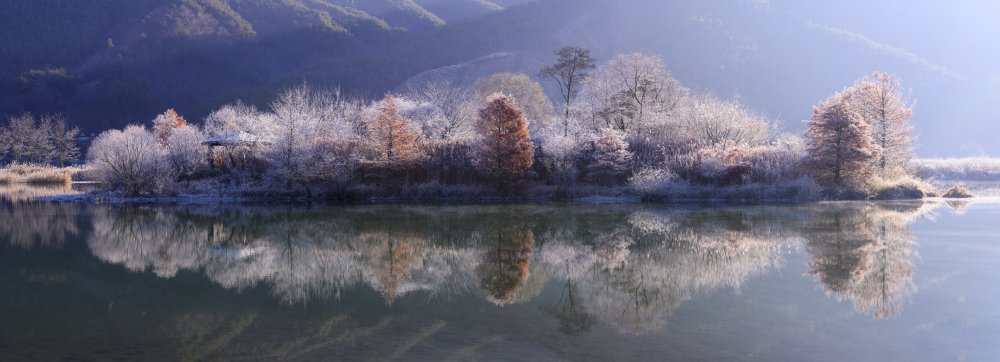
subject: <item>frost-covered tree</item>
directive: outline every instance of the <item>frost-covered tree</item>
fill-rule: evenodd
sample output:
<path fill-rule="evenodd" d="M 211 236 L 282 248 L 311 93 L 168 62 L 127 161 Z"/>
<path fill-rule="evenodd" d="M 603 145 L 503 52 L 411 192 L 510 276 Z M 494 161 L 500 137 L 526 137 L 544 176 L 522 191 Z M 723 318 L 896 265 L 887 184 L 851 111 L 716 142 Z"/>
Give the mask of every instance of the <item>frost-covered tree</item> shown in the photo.
<path fill-rule="evenodd" d="M 489 98 L 485 107 L 479 111 L 478 131 L 481 138 L 477 147 L 477 153 L 476 166 L 484 176 L 499 183 L 502 188 L 513 186 L 521 181 L 530 169 L 534 162 L 534 147 L 529 137 L 528 122 L 524 114 L 512 98 L 498 93 Z"/>
<path fill-rule="evenodd" d="M 585 48 L 568 46 L 556 51 L 557 60 L 555 64 L 547 65 L 541 68 L 539 75 L 544 78 L 550 78 L 558 84 L 564 103 L 563 136 L 568 136 L 571 104 L 577 93 L 581 84 L 590 76 L 592 71 L 596 68 L 596 63 L 589 50 Z"/>
<path fill-rule="evenodd" d="M 877 175 L 884 178 L 891 178 L 900 176 L 906 173 L 905 168 L 913 156 L 913 148 L 911 136 L 913 128 L 909 121 L 913 115 L 913 103 L 904 97 L 900 79 L 893 74 L 877 72 L 859 80 L 849 88 L 852 106 L 859 112 L 869 125 L 873 140 L 878 148 L 873 160 Z"/>
<path fill-rule="evenodd" d="M 531 123 L 531 133 L 537 133 L 548 128 L 550 119 L 553 113 L 553 107 L 551 101 L 546 95 L 540 84 L 527 75 L 520 73 L 499 73 L 476 81 L 475 89 L 475 104 L 480 105 L 485 103 L 496 93 L 501 93 L 513 99 L 523 112 L 525 116 Z"/>
<path fill-rule="evenodd" d="M 166 158 L 174 176 L 180 179 L 189 179 L 200 169 L 205 165 L 207 149 L 202 143 L 205 138 L 203 134 L 196 125 L 185 125 L 173 130 L 166 143 Z"/>
<path fill-rule="evenodd" d="M 572 134 L 565 136 L 558 134 L 541 137 L 542 142 L 536 144 L 536 152 L 535 163 L 541 168 L 542 172 L 550 181 L 559 186 L 569 186 L 573 184 L 577 181 L 580 171 L 577 166 L 578 156 L 583 146 L 582 138 Z"/>
<path fill-rule="evenodd" d="M 157 116 L 153 121 L 153 131 L 163 145 L 166 145 L 167 141 L 174 130 L 183 126 L 186 124 L 186 120 L 173 109 L 169 109 L 163 113 Z"/>
<path fill-rule="evenodd" d="M 10 146 L 12 141 L 12 136 L 8 128 L 4 125 L 0 123 L 0 162 L 5 161 L 8 156 L 10 150 Z"/>
<path fill-rule="evenodd" d="M 166 181 L 162 179 L 161 156 L 161 149 L 158 138 L 141 126 L 131 125 L 122 130 L 110 130 L 99 135 L 93 142 L 88 152 L 87 159 L 94 173 L 99 180 L 113 189 L 119 190 L 130 195 L 150 194 L 160 189 Z"/>
<path fill-rule="evenodd" d="M 263 159 L 265 153 L 275 137 L 276 127 L 274 114 L 258 111 L 255 107 L 245 104 L 240 100 L 232 104 L 228 104 L 211 113 L 205 118 L 204 133 L 209 137 L 219 137 L 238 140 L 241 142 L 226 142 L 221 145 L 223 155 L 229 162 L 230 167 L 244 169 L 254 160 Z"/>
<path fill-rule="evenodd" d="M 327 103 L 322 99 L 325 95 L 303 85 L 283 91 L 271 105 L 274 114 L 275 126 L 275 134 L 273 144 L 269 151 L 268 158 L 271 163 L 271 171 L 278 181 L 297 184 L 305 188 L 307 195 L 312 196 L 311 184 L 322 179 L 327 170 L 328 160 L 320 142 L 324 129 Z"/>
<path fill-rule="evenodd" d="M 375 149 L 375 162 L 382 165 L 392 172 L 412 166 L 423 157 L 418 141 L 421 136 L 419 129 L 408 119 L 400 115 L 395 97 L 387 94 L 380 103 L 376 114 L 368 129 L 369 145 Z"/>
<path fill-rule="evenodd" d="M 37 117 L 29 113 L 8 117 L 7 136 L 7 152 L 12 162 L 37 162 L 46 163 L 52 160 L 53 144 L 51 135 L 53 120 L 60 116 L 48 115 Z"/>
<path fill-rule="evenodd" d="M 701 146 L 717 146 L 728 142 L 744 146 L 754 146 L 766 144 L 769 139 L 771 126 L 769 122 L 750 112 L 741 104 L 735 101 L 727 101 L 708 94 L 689 97 L 682 107 L 681 114 L 681 122 L 688 130 L 693 138 Z"/>
<path fill-rule="evenodd" d="M 588 80 L 581 95 L 584 100 L 586 113 L 592 118 L 595 128 L 610 127 L 632 134 L 642 134 L 655 133 L 654 127 L 674 117 L 687 91 L 671 74 L 664 66 L 660 57 L 638 52 L 625 55 L 619 55 L 608 63 L 598 68 L 593 77 Z"/>
<path fill-rule="evenodd" d="M 52 124 L 50 135 L 52 147 L 52 152 L 49 159 L 58 161 L 59 166 L 63 167 L 67 161 L 76 161 L 80 156 L 80 149 L 77 140 L 81 130 L 77 127 L 68 127 L 66 118 L 62 116 L 56 116 Z"/>
<path fill-rule="evenodd" d="M 876 153 L 877 148 L 872 139 L 869 125 L 864 119 L 851 105 L 851 94 L 844 92 L 840 92 L 815 107 L 806 134 L 808 141 L 807 149 L 809 164 L 814 176 L 820 183 L 839 186 L 856 185 L 866 182 L 873 170 L 872 160 Z"/>
<path fill-rule="evenodd" d="M 415 100 L 428 103 L 433 109 L 433 114 L 422 124 L 423 132 L 430 139 L 448 140 L 461 139 L 471 136 L 471 132 L 475 117 L 475 108 L 471 101 L 473 97 L 469 90 L 447 81 L 428 81 L 420 87 L 411 91 L 409 97 Z"/>
<path fill-rule="evenodd" d="M 595 132 L 593 140 L 593 151 L 592 158 L 587 168 L 587 178 L 593 182 L 605 184 L 612 184 L 618 182 L 628 171 L 632 163 L 633 155 L 628 149 L 629 145 L 625 139 L 624 132 L 609 128 L 604 128 Z"/>

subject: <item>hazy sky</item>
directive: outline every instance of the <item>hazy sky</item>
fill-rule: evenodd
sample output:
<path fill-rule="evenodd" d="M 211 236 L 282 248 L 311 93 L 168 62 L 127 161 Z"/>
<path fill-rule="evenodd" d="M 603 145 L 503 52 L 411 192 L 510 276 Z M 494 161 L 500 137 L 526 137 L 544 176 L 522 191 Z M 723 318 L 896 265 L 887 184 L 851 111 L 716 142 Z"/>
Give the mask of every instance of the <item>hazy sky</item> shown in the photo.
<path fill-rule="evenodd" d="M 921 136 L 918 151 L 927 156 L 955 156 L 980 153 L 997 154 L 1000 150 L 1000 142 L 994 140 L 1000 134 L 1000 115 L 994 109 L 1000 101 L 1000 2 L 983 0 L 967 1 L 912 1 L 894 0 L 872 1 L 813 1 L 769 0 L 770 8 L 788 12 L 828 31 L 853 40 L 891 56 L 921 66 L 929 73 L 938 73 L 948 91 L 918 88 L 931 83 L 907 83 L 904 78 L 904 85 L 912 88 L 917 105 L 915 121 Z"/>

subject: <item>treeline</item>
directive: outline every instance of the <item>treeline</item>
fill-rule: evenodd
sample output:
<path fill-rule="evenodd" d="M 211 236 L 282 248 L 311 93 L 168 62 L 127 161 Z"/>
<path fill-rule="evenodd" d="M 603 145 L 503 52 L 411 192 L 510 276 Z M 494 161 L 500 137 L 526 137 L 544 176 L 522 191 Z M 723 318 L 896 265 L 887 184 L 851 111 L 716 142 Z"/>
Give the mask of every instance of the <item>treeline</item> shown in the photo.
<path fill-rule="evenodd" d="M 805 138 L 775 132 L 777 125 L 735 101 L 692 92 L 672 77 L 659 58 L 642 53 L 620 55 L 599 67 L 586 49 L 567 47 L 556 52 L 557 62 L 540 70 L 540 76 L 559 85 L 562 96 L 557 108 L 529 75 L 502 73 L 481 79 L 469 90 L 444 81 L 433 81 L 398 95 L 387 94 L 382 100 L 371 103 L 343 96 L 338 90 L 317 90 L 304 85 L 286 90 L 265 111 L 239 102 L 212 111 L 199 128 L 170 110 L 153 121 L 152 130 L 139 125 L 106 132 L 95 140 L 87 158 L 96 175 L 113 188 L 134 195 L 172 193 L 193 184 L 213 188 L 283 191 L 296 190 L 310 197 L 320 194 L 330 196 L 364 190 L 391 195 L 405 195 L 414 190 L 433 190 L 438 194 L 470 187 L 506 195 L 522 194 L 536 187 L 572 193 L 579 188 L 624 188 L 650 198 L 733 197 L 755 199 L 816 198 L 824 190 L 837 197 L 870 197 L 905 186 L 907 196 L 925 191 L 920 183 L 907 177 L 904 166 L 912 155 L 909 120 L 913 110 L 903 96 L 898 79 L 880 72 L 865 78 L 817 106 Z"/>
<path fill-rule="evenodd" d="M 0 122 L 0 161 L 7 160 L 12 163 L 56 164 L 61 167 L 80 159 L 80 148 L 78 142 L 80 131 L 78 127 L 68 125 L 66 117 L 58 114 L 49 114 L 38 116 L 27 113 L 7 118 L 5 123 Z"/>

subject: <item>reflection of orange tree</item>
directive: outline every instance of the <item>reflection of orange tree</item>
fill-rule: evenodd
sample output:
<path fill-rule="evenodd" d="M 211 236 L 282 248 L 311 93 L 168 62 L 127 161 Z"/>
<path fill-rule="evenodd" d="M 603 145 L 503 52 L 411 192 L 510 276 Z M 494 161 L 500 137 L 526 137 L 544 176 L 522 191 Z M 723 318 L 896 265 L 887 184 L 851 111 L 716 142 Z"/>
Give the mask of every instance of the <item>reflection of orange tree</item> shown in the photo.
<path fill-rule="evenodd" d="M 387 233 L 363 234 L 361 239 L 364 244 L 372 246 L 377 255 L 376 279 L 378 284 L 372 286 L 382 294 L 387 303 L 392 303 L 403 291 L 402 286 L 410 277 L 413 270 L 422 266 L 421 254 L 417 251 L 427 246 L 427 242 L 419 238 L 406 236 L 394 237 Z"/>
<path fill-rule="evenodd" d="M 529 277 L 530 258 L 534 248 L 534 236 L 531 230 L 525 227 L 516 227 L 509 230 L 494 230 L 488 231 L 489 242 L 484 246 L 485 250 L 484 257 L 476 271 L 480 281 L 480 286 L 487 294 L 488 299 L 495 304 L 504 305 L 512 302 L 518 289 L 526 283 Z"/>
<path fill-rule="evenodd" d="M 913 279 L 914 239 L 908 225 L 929 209 L 925 207 L 897 207 L 867 206 L 855 207 L 827 208 L 817 213 L 815 221 L 806 227 L 807 249 L 812 256 L 811 273 L 817 276 L 824 287 L 839 300 L 851 300 L 858 311 L 878 319 L 885 319 L 897 316 L 901 310 L 902 300 L 914 291 Z"/>

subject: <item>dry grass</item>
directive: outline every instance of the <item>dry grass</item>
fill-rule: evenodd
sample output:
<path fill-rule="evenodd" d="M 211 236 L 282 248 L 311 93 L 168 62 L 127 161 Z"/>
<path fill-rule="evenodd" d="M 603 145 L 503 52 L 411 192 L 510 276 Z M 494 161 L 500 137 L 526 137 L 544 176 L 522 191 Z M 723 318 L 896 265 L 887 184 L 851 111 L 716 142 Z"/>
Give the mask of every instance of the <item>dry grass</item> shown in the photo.
<path fill-rule="evenodd" d="M 0 184 L 67 184 L 72 182 L 74 176 L 82 170 L 77 167 L 65 167 L 61 168 L 48 165 L 12 163 L 5 167 L 0 169 Z"/>
<path fill-rule="evenodd" d="M 970 158 L 944 158 L 916 159 L 911 162 L 910 167 L 912 173 L 919 177 L 927 179 L 957 180 L 972 181 L 991 181 L 1000 180 L 1000 158 L 982 157 L 974 157 Z"/>

